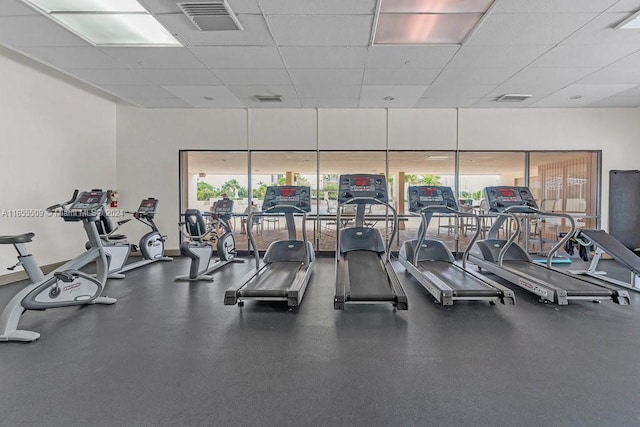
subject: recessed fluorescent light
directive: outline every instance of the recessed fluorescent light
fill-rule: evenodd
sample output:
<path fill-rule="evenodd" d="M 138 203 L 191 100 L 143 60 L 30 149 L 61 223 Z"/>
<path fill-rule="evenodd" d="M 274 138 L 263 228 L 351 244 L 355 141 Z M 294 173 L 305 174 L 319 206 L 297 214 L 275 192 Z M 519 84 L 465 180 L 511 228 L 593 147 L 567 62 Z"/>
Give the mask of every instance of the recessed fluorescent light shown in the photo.
<path fill-rule="evenodd" d="M 181 46 L 180 42 L 135 0 L 22 0 L 40 12 L 94 45 L 105 46 Z"/>
<path fill-rule="evenodd" d="M 381 0 L 375 23 L 373 44 L 461 44 L 481 20 L 483 15 L 493 3 L 494 0 Z"/>
<path fill-rule="evenodd" d="M 532 97 L 532 94 L 505 94 L 496 98 L 495 101 L 500 102 L 522 102 L 526 100 L 527 99 Z"/>
<path fill-rule="evenodd" d="M 426 159 L 431 160 L 445 160 L 449 159 L 449 156 L 441 155 L 428 155 L 427 154 Z"/>
<path fill-rule="evenodd" d="M 640 29 L 640 11 L 638 11 L 626 19 L 616 26 L 615 25 L 615 29 Z"/>

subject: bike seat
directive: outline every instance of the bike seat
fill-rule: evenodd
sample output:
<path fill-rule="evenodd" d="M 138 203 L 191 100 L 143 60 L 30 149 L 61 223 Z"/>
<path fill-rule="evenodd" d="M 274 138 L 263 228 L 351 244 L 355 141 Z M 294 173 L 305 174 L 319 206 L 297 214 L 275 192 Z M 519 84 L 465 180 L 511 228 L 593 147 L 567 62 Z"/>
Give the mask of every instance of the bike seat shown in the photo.
<path fill-rule="evenodd" d="M 113 234 L 108 236 L 108 239 L 113 241 L 118 240 L 126 240 L 127 238 L 127 236 L 122 234 Z"/>
<path fill-rule="evenodd" d="M 33 237 L 36 235 L 33 233 L 26 233 L 24 234 L 16 235 L 0 236 L 0 244 L 7 244 L 24 243 L 31 242 Z"/>

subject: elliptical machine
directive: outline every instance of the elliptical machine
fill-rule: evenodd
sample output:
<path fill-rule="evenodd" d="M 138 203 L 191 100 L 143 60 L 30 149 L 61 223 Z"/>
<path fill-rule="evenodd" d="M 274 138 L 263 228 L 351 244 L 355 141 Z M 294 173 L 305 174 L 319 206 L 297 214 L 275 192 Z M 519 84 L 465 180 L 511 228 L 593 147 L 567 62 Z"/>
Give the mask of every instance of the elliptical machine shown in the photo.
<path fill-rule="evenodd" d="M 229 221 L 233 208 L 233 200 L 225 199 L 216 201 L 212 213 L 202 213 L 196 209 L 188 209 L 180 217 L 184 217 L 184 221 L 179 223 L 181 233 L 186 239 L 180 246 L 181 254 L 191 259 L 189 274 L 175 277 L 176 281 L 211 281 L 215 280 L 210 274 L 216 270 L 232 262 L 245 262 L 235 257 L 237 254 L 235 241 Z M 214 224 L 207 224 L 205 217 L 211 218 L 222 226 L 222 235 L 215 229 Z M 220 259 L 210 266 L 213 254 L 212 242 L 216 242 L 217 257 Z"/>
<path fill-rule="evenodd" d="M 23 266 L 32 283 L 16 294 L 9 302 L 0 315 L 0 341 L 17 341 L 32 342 L 39 338 L 40 334 L 36 332 L 17 329 L 21 315 L 27 310 L 44 310 L 51 308 L 93 304 L 114 304 L 117 300 L 102 295 L 107 278 L 108 266 L 107 256 L 102 245 L 96 226 L 96 220 L 102 214 L 107 198 L 106 191 L 96 190 L 80 193 L 76 190 L 71 200 L 47 208 L 48 212 L 60 215 L 65 222 L 82 222 L 92 248 L 64 264 L 45 276 L 33 257 L 26 249 L 25 244 L 32 241 L 34 233 L 0 237 L 0 244 L 13 244 L 18 253 L 18 264 Z M 95 262 L 96 268 L 95 276 L 79 271 L 82 267 Z"/>
<path fill-rule="evenodd" d="M 103 245 L 109 260 L 109 273 L 108 278 L 112 279 L 116 278 L 120 279 L 126 277 L 122 273 L 159 261 L 170 261 L 174 258 L 164 256 L 166 236 L 160 233 L 154 221 L 154 218 L 159 200 L 151 197 L 141 201 L 139 208 L 134 212 L 125 212 L 152 229 L 142 236 L 137 246 L 126 241 L 126 236 L 113 234 L 118 228 L 131 220 L 130 218 L 117 222 L 117 227 L 113 228 L 109 217 L 103 213 L 98 222 L 98 230 L 103 241 Z M 139 249 L 144 259 L 126 264 L 132 250 L 136 251 Z M 87 242 L 87 248 L 91 247 Z"/>

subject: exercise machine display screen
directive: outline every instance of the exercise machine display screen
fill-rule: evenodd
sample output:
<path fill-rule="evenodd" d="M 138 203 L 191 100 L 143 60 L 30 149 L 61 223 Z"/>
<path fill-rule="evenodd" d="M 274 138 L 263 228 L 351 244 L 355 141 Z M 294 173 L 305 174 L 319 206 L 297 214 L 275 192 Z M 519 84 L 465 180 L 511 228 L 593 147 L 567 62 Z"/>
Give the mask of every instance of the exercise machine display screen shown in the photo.
<path fill-rule="evenodd" d="M 223 199 L 216 201 L 213 208 L 213 213 L 220 214 L 228 214 L 232 213 L 234 203 L 233 200 L 229 199 Z"/>
<path fill-rule="evenodd" d="M 354 198 L 376 199 L 388 204 L 388 191 L 386 177 L 383 175 L 355 174 L 353 175 L 341 175 L 339 180 L 338 203 L 344 203 Z M 371 203 L 371 200 L 354 201 L 354 203 Z"/>
<path fill-rule="evenodd" d="M 409 208 L 411 212 L 418 212 L 426 207 L 433 206 L 445 206 L 457 210 L 457 204 L 452 190 L 450 187 L 440 186 L 409 186 Z"/>
<path fill-rule="evenodd" d="M 311 212 L 311 189 L 307 186 L 269 186 L 266 191 L 264 201 L 261 210 L 275 213 L 294 212 L 301 210 L 305 212 Z"/>
<path fill-rule="evenodd" d="M 141 201 L 141 203 L 137 211 L 138 213 L 147 215 L 155 213 L 157 208 L 158 200 L 154 198 L 149 198 Z"/>
<path fill-rule="evenodd" d="M 94 191 L 87 192 L 82 192 L 76 199 L 70 207 L 69 211 L 82 211 L 97 210 L 103 207 L 106 202 L 107 194 L 103 191 Z"/>
<path fill-rule="evenodd" d="M 526 208 L 533 208 L 537 210 L 538 206 L 533 196 L 528 187 L 510 186 L 497 186 L 493 187 L 485 187 L 485 197 L 489 210 L 495 212 L 500 212 L 513 206 L 520 206 Z"/>

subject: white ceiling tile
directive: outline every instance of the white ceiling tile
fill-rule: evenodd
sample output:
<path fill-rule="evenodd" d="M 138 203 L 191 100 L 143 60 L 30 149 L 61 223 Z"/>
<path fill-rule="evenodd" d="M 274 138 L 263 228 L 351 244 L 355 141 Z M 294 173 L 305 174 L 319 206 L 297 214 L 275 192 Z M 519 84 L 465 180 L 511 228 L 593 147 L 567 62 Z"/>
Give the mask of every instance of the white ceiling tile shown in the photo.
<path fill-rule="evenodd" d="M 239 98 L 251 98 L 260 95 L 279 95 L 283 97 L 283 99 L 297 98 L 296 91 L 292 85 L 240 85 L 236 86 L 229 86 L 229 89 Z"/>
<path fill-rule="evenodd" d="M 320 68 L 318 69 L 290 69 L 289 71 L 294 84 L 297 85 L 321 85 L 325 84 L 346 85 L 358 85 L 362 83 L 363 75 L 363 69 L 324 69 Z"/>
<path fill-rule="evenodd" d="M 369 68 L 365 70 L 364 81 L 364 85 L 429 85 L 441 71 L 440 69 L 430 68 L 411 68 L 405 69 L 387 68 Z"/>
<path fill-rule="evenodd" d="M 363 85 L 360 100 L 359 106 L 363 108 L 412 108 L 424 93 L 428 86 L 376 85 Z M 394 99 L 383 99 L 389 97 Z"/>
<path fill-rule="evenodd" d="M 0 41 L 4 44 L 16 47 L 55 46 L 93 46 L 66 29 L 47 18 L 38 14 L 39 15 L 13 16 L 6 16 L 0 17 Z"/>
<path fill-rule="evenodd" d="M 640 52 L 636 52 L 621 59 L 613 64 L 611 65 L 619 68 L 631 68 L 636 69 L 640 68 Z"/>
<path fill-rule="evenodd" d="M 625 91 L 620 92 L 614 95 L 597 101 L 591 104 L 590 107 L 640 107 L 640 86 L 636 86 L 632 88 Z"/>
<path fill-rule="evenodd" d="M 229 89 L 223 86 L 162 86 L 166 90 L 190 105 L 201 108 L 242 108 L 244 105 Z M 213 98 L 213 100 L 204 99 L 205 96 Z"/>
<path fill-rule="evenodd" d="M 503 108 L 507 109 L 516 108 L 524 108 L 531 107 L 533 103 L 537 101 L 537 98 L 528 99 L 522 102 L 498 102 L 495 97 L 485 97 L 474 102 L 469 106 L 475 108 L 492 108 L 496 109 Z"/>
<path fill-rule="evenodd" d="M 579 84 L 605 84 L 609 83 L 618 84 L 640 84 L 640 73 L 638 69 L 630 68 L 621 68 L 614 65 L 597 71 L 579 80 Z"/>
<path fill-rule="evenodd" d="M 531 45 L 529 46 L 463 46 L 451 61 L 448 66 L 456 68 L 522 68 L 533 61 L 553 46 L 547 45 Z"/>
<path fill-rule="evenodd" d="M 521 0 L 511 0 L 505 1 L 497 0 L 492 10 L 493 13 L 525 13 L 548 12 L 560 13 L 581 12 L 601 12 L 605 10 L 617 1 L 617 0 Z"/>
<path fill-rule="evenodd" d="M 423 96 L 425 98 L 441 98 L 439 97 L 448 98 L 481 98 L 495 88 L 495 85 L 469 85 L 461 83 L 456 85 L 438 85 L 437 83 L 428 87 Z"/>
<path fill-rule="evenodd" d="M 173 98 L 172 94 L 171 94 L 162 88 L 157 86 L 140 85 L 136 86 L 134 85 L 130 86 L 112 85 L 102 85 L 101 87 L 107 91 L 123 98 L 137 99 L 148 98 L 158 99 L 165 98 Z"/>
<path fill-rule="evenodd" d="M 414 108 L 466 108 L 471 106 L 481 99 L 479 98 L 445 98 L 440 97 L 436 98 L 422 98 L 417 101 Z"/>
<path fill-rule="evenodd" d="M 454 68 L 448 67 L 442 71 L 434 83 L 441 85 L 455 85 L 461 83 L 468 85 L 495 85 L 500 84 L 517 73 L 520 69 L 510 68 L 475 68 L 471 69 L 463 68 Z"/>
<path fill-rule="evenodd" d="M 276 42 L 280 46 L 365 46 L 369 44 L 373 19 L 373 15 L 277 15 L 266 17 Z"/>
<path fill-rule="evenodd" d="M 204 68 L 204 66 L 188 49 L 179 47 L 102 47 L 101 50 L 126 65 L 132 68 L 153 68 L 166 69 L 189 68 Z"/>
<path fill-rule="evenodd" d="M 259 0 L 263 10 L 266 15 L 274 14 L 287 15 L 306 15 L 329 14 L 337 15 L 358 14 L 374 14 L 377 0 L 334 0 L 312 1 L 290 0 Z"/>
<path fill-rule="evenodd" d="M 252 46 L 234 47 L 212 46 L 205 47 L 192 47 L 191 50 L 208 68 L 248 68 L 252 69 L 259 68 L 282 68 L 283 64 L 276 47 L 256 47 Z"/>
<path fill-rule="evenodd" d="M 639 9 L 639 5 L 637 0 L 618 0 L 617 2 L 613 2 L 613 6 L 607 12 L 628 12 L 630 13 L 635 12 Z"/>
<path fill-rule="evenodd" d="M 141 69 L 136 71 L 138 74 L 142 76 L 150 82 L 157 85 L 164 86 L 187 84 L 194 86 L 197 85 L 209 85 L 213 86 L 223 84 L 214 76 L 212 72 L 206 69 Z"/>
<path fill-rule="evenodd" d="M 605 67 L 629 55 L 637 50 L 635 47 L 626 45 L 622 46 L 613 46 L 609 44 L 599 44 L 595 45 L 560 45 L 550 50 L 535 61 L 532 65 L 536 67 Z"/>
<path fill-rule="evenodd" d="M 359 98 L 362 86 L 358 85 L 342 86 L 336 85 L 299 85 L 295 87 L 300 98 Z"/>
<path fill-rule="evenodd" d="M 635 86 L 630 84 L 617 84 L 597 85 L 575 84 L 566 87 L 533 104 L 534 107 L 543 107 L 547 108 L 560 107 L 586 107 L 597 101 L 627 90 Z M 579 96 L 579 99 L 571 99 Z"/>
<path fill-rule="evenodd" d="M 300 69 L 305 68 L 359 68 L 365 65 L 367 53 L 367 48 L 363 47 L 289 47 L 285 46 L 280 48 L 282 56 L 287 67 Z"/>
<path fill-rule="evenodd" d="M 159 99 L 140 99 L 135 101 L 139 106 L 147 108 L 189 108 L 192 106 L 186 103 L 180 99 L 176 98 L 163 98 Z"/>
<path fill-rule="evenodd" d="M 157 19 L 184 44 L 190 46 L 222 45 L 226 46 L 237 45 L 273 45 L 274 43 L 263 16 L 243 14 L 237 16 L 245 30 L 215 31 L 200 31 L 194 25 L 184 14 L 168 14 L 164 15 L 158 15 Z"/>
<path fill-rule="evenodd" d="M 291 85 L 292 83 L 286 69 L 281 68 L 279 69 L 213 69 L 212 72 L 226 85 Z"/>
<path fill-rule="evenodd" d="M 138 0 L 147 10 L 155 14 L 177 13 L 181 11 L 177 5 L 181 0 Z M 259 14 L 261 13 L 256 0 L 227 0 L 231 8 L 236 14 L 245 13 Z M 209 2 L 209 0 L 187 0 L 190 2 Z"/>
<path fill-rule="evenodd" d="M 637 31 L 633 30 L 616 30 L 614 27 L 628 17 L 629 13 L 604 13 L 596 18 L 564 40 L 561 44 L 595 44 L 610 43 L 614 45 L 627 45 L 631 44 L 640 49 L 640 39 L 637 35 Z"/>
<path fill-rule="evenodd" d="M 302 98 L 301 100 L 303 108 L 358 108 L 359 104 L 359 98 L 354 98 L 350 99 L 346 98 Z"/>
<path fill-rule="evenodd" d="M 508 93 L 528 93 L 532 94 L 534 99 L 538 100 L 564 87 L 574 83 L 584 77 L 596 71 L 599 68 L 577 68 L 573 67 L 561 68 L 528 67 L 517 74 L 491 92 L 488 96 L 495 97 Z"/>
<path fill-rule="evenodd" d="M 152 83 L 147 80 L 141 75 L 134 70 L 124 69 L 113 69 L 109 70 L 105 69 L 75 69 L 70 73 L 85 81 L 97 85 L 151 85 Z"/>
<path fill-rule="evenodd" d="M 399 69 L 408 68 L 441 68 L 445 66 L 457 52 L 459 48 L 458 46 L 374 46 L 369 48 L 366 63 L 366 68 L 395 68 Z"/>
<path fill-rule="evenodd" d="M 2 0 L 0 3 L 0 16 L 5 15 L 9 16 L 24 15 L 31 15 L 38 14 L 37 11 L 18 0 Z"/>
<path fill-rule="evenodd" d="M 93 47 L 25 47 L 20 50 L 33 58 L 55 67 L 68 70 L 77 69 L 123 69 L 123 64 L 117 61 Z"/>
<path fill-rule="evenodd" d="M 467 41 L 466 45 L 528 45 L 555 44 L 560 42 L 575 31 L 597 16 L 596 14 L 579 13 L 567 14 L 545 13 L 509 14 L 500 14 L 490 13 Z"/>

